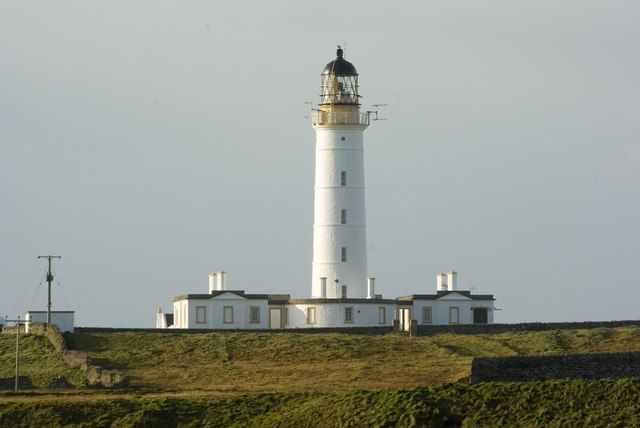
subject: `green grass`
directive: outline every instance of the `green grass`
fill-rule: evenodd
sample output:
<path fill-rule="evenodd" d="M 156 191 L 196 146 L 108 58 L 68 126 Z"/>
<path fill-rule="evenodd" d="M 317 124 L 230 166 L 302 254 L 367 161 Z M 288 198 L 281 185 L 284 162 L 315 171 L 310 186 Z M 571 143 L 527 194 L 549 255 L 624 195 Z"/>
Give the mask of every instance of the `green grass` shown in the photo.
<path fill-rule="evenodd" d="M 367 336 L 332 333 L 325 334 L 232 332 L 187 334 L 159 332 L 80 332 L 67 336 L 68 347 L 86 352 L 103 367 L 122 369 L 131 377 L 133 387 L 176 390 L 198 390 L 227 393 L 290 391 L 323 391 L 396 387 L 413 387 L 436 383 L 455 382 L 469 376 L 472 357 L 479 356 L 604 352 L 640 350 L 640 326 L 583 330 L 564 330 L 477 335 L 446 334 L 412 339 L 404 335 Z"/>
<path fill-rule="evenodd" d="M 64 376 L 72 385 L 79 386 L 83 385 L 83 373 L 78 369 L 71 369 L 63 362 L 46 337 L 20 334 L 20 374 L 29 377 L 35 386 L 44 387 L 59 376 Z M 13 377 L 15 373 L 15 334 L 0 334 L 0 378 Z"/>
<path fill-rule="evenodd" d="M 148 426 L 158 427 L 189 426 L 269 426 L 273 427 L 406 426 L 444 426 L 446 420 L 468 427 L 481 426 L 542 426 L 546 427 L 577 426 L 640 426 L 640 379 L 629 379 L 586 381 L 552 381 L 523 383 L 445 384 L 406 389 L 355 390 L 318 393 L 284 393 L 194 397 L 159 397 L 149 396 L 105 399 L 89 401 L 25 402 L 0 402 L 0 426 Z"/>

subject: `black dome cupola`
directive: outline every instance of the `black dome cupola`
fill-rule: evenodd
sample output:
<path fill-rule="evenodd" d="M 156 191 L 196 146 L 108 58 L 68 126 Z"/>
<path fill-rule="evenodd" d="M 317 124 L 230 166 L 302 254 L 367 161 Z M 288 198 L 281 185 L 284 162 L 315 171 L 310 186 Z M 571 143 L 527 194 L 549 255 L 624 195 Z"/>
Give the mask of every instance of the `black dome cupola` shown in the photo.
<path fill-rule="evenodd" d="M 334 104 L 351 105 L 359 105 L 358 84 L 358 74 L 354 65 L 343 58 L 344 52 L 338 45 L 337 54 L 337 58 L 326 65 L 323 70 L 321 76 L 321 81 L 322 91 L 320 105 Z"/>

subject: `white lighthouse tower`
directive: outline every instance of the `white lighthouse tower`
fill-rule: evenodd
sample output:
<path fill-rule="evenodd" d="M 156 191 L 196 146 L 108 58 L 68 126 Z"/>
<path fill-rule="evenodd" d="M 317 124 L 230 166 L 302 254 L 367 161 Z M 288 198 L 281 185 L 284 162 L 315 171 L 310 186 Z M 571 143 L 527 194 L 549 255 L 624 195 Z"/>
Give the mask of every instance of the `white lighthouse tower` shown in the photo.
<path fill-rule="evenodd" d="M 355 66 L 343 58 L 343 50 L 338 47 L 336 59 L 325 66 L 321 76 L 321 93 L 319 107 L 313 114 L 313 124 L 316 134 L 316 148 L 312 287 L 312 298 L 360 298 L 373 297 L 367 286 L 367 263 L 365 217 L 365 189 L 363 133 L 369 123 L 368 113 L 361 113 L 359 108 L 358 75 Z"/>

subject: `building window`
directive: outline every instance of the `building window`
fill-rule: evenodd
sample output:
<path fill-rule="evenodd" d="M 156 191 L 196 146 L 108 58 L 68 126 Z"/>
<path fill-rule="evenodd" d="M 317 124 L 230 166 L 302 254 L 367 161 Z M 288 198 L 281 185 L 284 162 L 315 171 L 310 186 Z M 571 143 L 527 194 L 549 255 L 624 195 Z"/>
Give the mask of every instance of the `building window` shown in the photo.
<path fill-rule="evenodd" d="M 346 299 L 347 297 L 347 285 L 342 285 L 341 288 L 341 298 Z"/>
<path fill-rule="evenodd" d="M 347 247 L 341 247 L 341 262 L 346 262 L 347 260 Z"/>
<path fill-rule="evenodd" d="M 345 209 L 341 209 L 341 224 L 347 224 L 347 210 Z"/>
<path fill-rule="evenodd" d="M 308 307 L 307 310 L 307 316 L 306 323 L 309 324 L 316 324 L 316 308 L 314 307 Z"/>
<path fill-rule="evenodd" d="M 283 307 L 281 317 L 282 315 L 281 321 L 282 319 L 282 325 L 288 325 L 288 308 L 284 308 Z"/>
<path fill-rule="evenodd" d="M 201 324 L 206 323 L 206 307 L 204 306 L 196 306 L 196 323 Z"/>
<path fill-rule="evenodd" d="M 453 307 L 449 307 L 449 323 L 452 324 L 459 324 L 459 307 L 455 306 L 451 306 Z"/>
<path fill-rule="evenodd" d="M 258 306 L 251 306 L 250 309 L 250 323 L 254 324 L 259 323 L 260 323 L 260 307 Z"/>
<path fill-rule="evenodd" d="M 379 324 L 386 324 L 386 312 L 385 307 L 379 307 Z"/>
<path fill-rule="evenodd" d="M 187 307 L 186 303 L 183 304 L 182 315 L 182 328 L 188 328 L 187 321 L 187 316 L 186 318 L 187 312 Z"/>
<path fill-rule="evenodd" d="M 433 323 L 432 316 L 432 307 L 430 306 L 426 306 L 422 308 L 422 324 L 431 324 Z"/>
<path fill-rule="evenodd" d="M 345 186 L 347 185 L 346 172 L 347 171 L 341 171 L 341 179 L 340 184 L 341 186 Z"/>
<path fill-rule="evenodd" d="M 353 323 L 353 307 L 345 307 L 344 310 L 344 323 Z"/>
<path fill-rule="evenodd" d="M 224 306 L 223 309 L 223 323 L 229 324 L 233 323 L 233 307 L 231 306 Z"/>

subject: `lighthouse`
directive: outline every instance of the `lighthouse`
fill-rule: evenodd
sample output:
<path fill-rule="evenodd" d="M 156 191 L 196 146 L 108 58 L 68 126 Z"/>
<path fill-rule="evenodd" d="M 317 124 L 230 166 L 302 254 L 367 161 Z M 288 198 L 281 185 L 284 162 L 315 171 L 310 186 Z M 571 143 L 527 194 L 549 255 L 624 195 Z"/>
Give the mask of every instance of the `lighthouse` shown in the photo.
<path fill-rule="evenodd" d="M 327 64 L 321 74 L 321 93 L 318 108 L 312 111 L 312 124 L 316 134 L 312 283 L 312 298 L 291 298 L 290 294 L 247 293 L 242 289 L 229 289 L 226 285 L 226 272 L 215 272 L 209 275 L 209 294 L 183 294 L 173 299 L 173 313 L 167 315 L 160 310 L 156 313 L 157 328 L 277 330 L 288 329 L 379 327 L 381 332 L 390 331 L 392 324 L 405 332 L 417 324 L 478 324 L 493 323 L 494 295 L 473 295 L 470 290 L 457 289 L 456 272 L 437 275 L 437 293 L 404 295 L 396 298 L 385 298 L 375 292 L 375 278 L 367 276 L 364 153 L 363 135 L 371 120 L 379 120 L 377 111 L 360 113 L 358 74 L 355 67 L 344 58 L 344 51 L 338 47 L 336 59 Z"/>
<path fill-rule="evenodd" d="M 364 153 L 363 134 L 369 123 L 368 113 L 360 113 L 360 96 L 358 92 L 358 74 L 354 65 L 345 59 L 343 50 L 338 47 L 336 59 L 327 64 L 321 74 L 321 92 L 319 105 L 312 115 L 312 123 L 316 134 L 315 153 L 315 180 L 313 242 L 312 298 L 373 298 L 373 279 L 367 279 Z"/>

